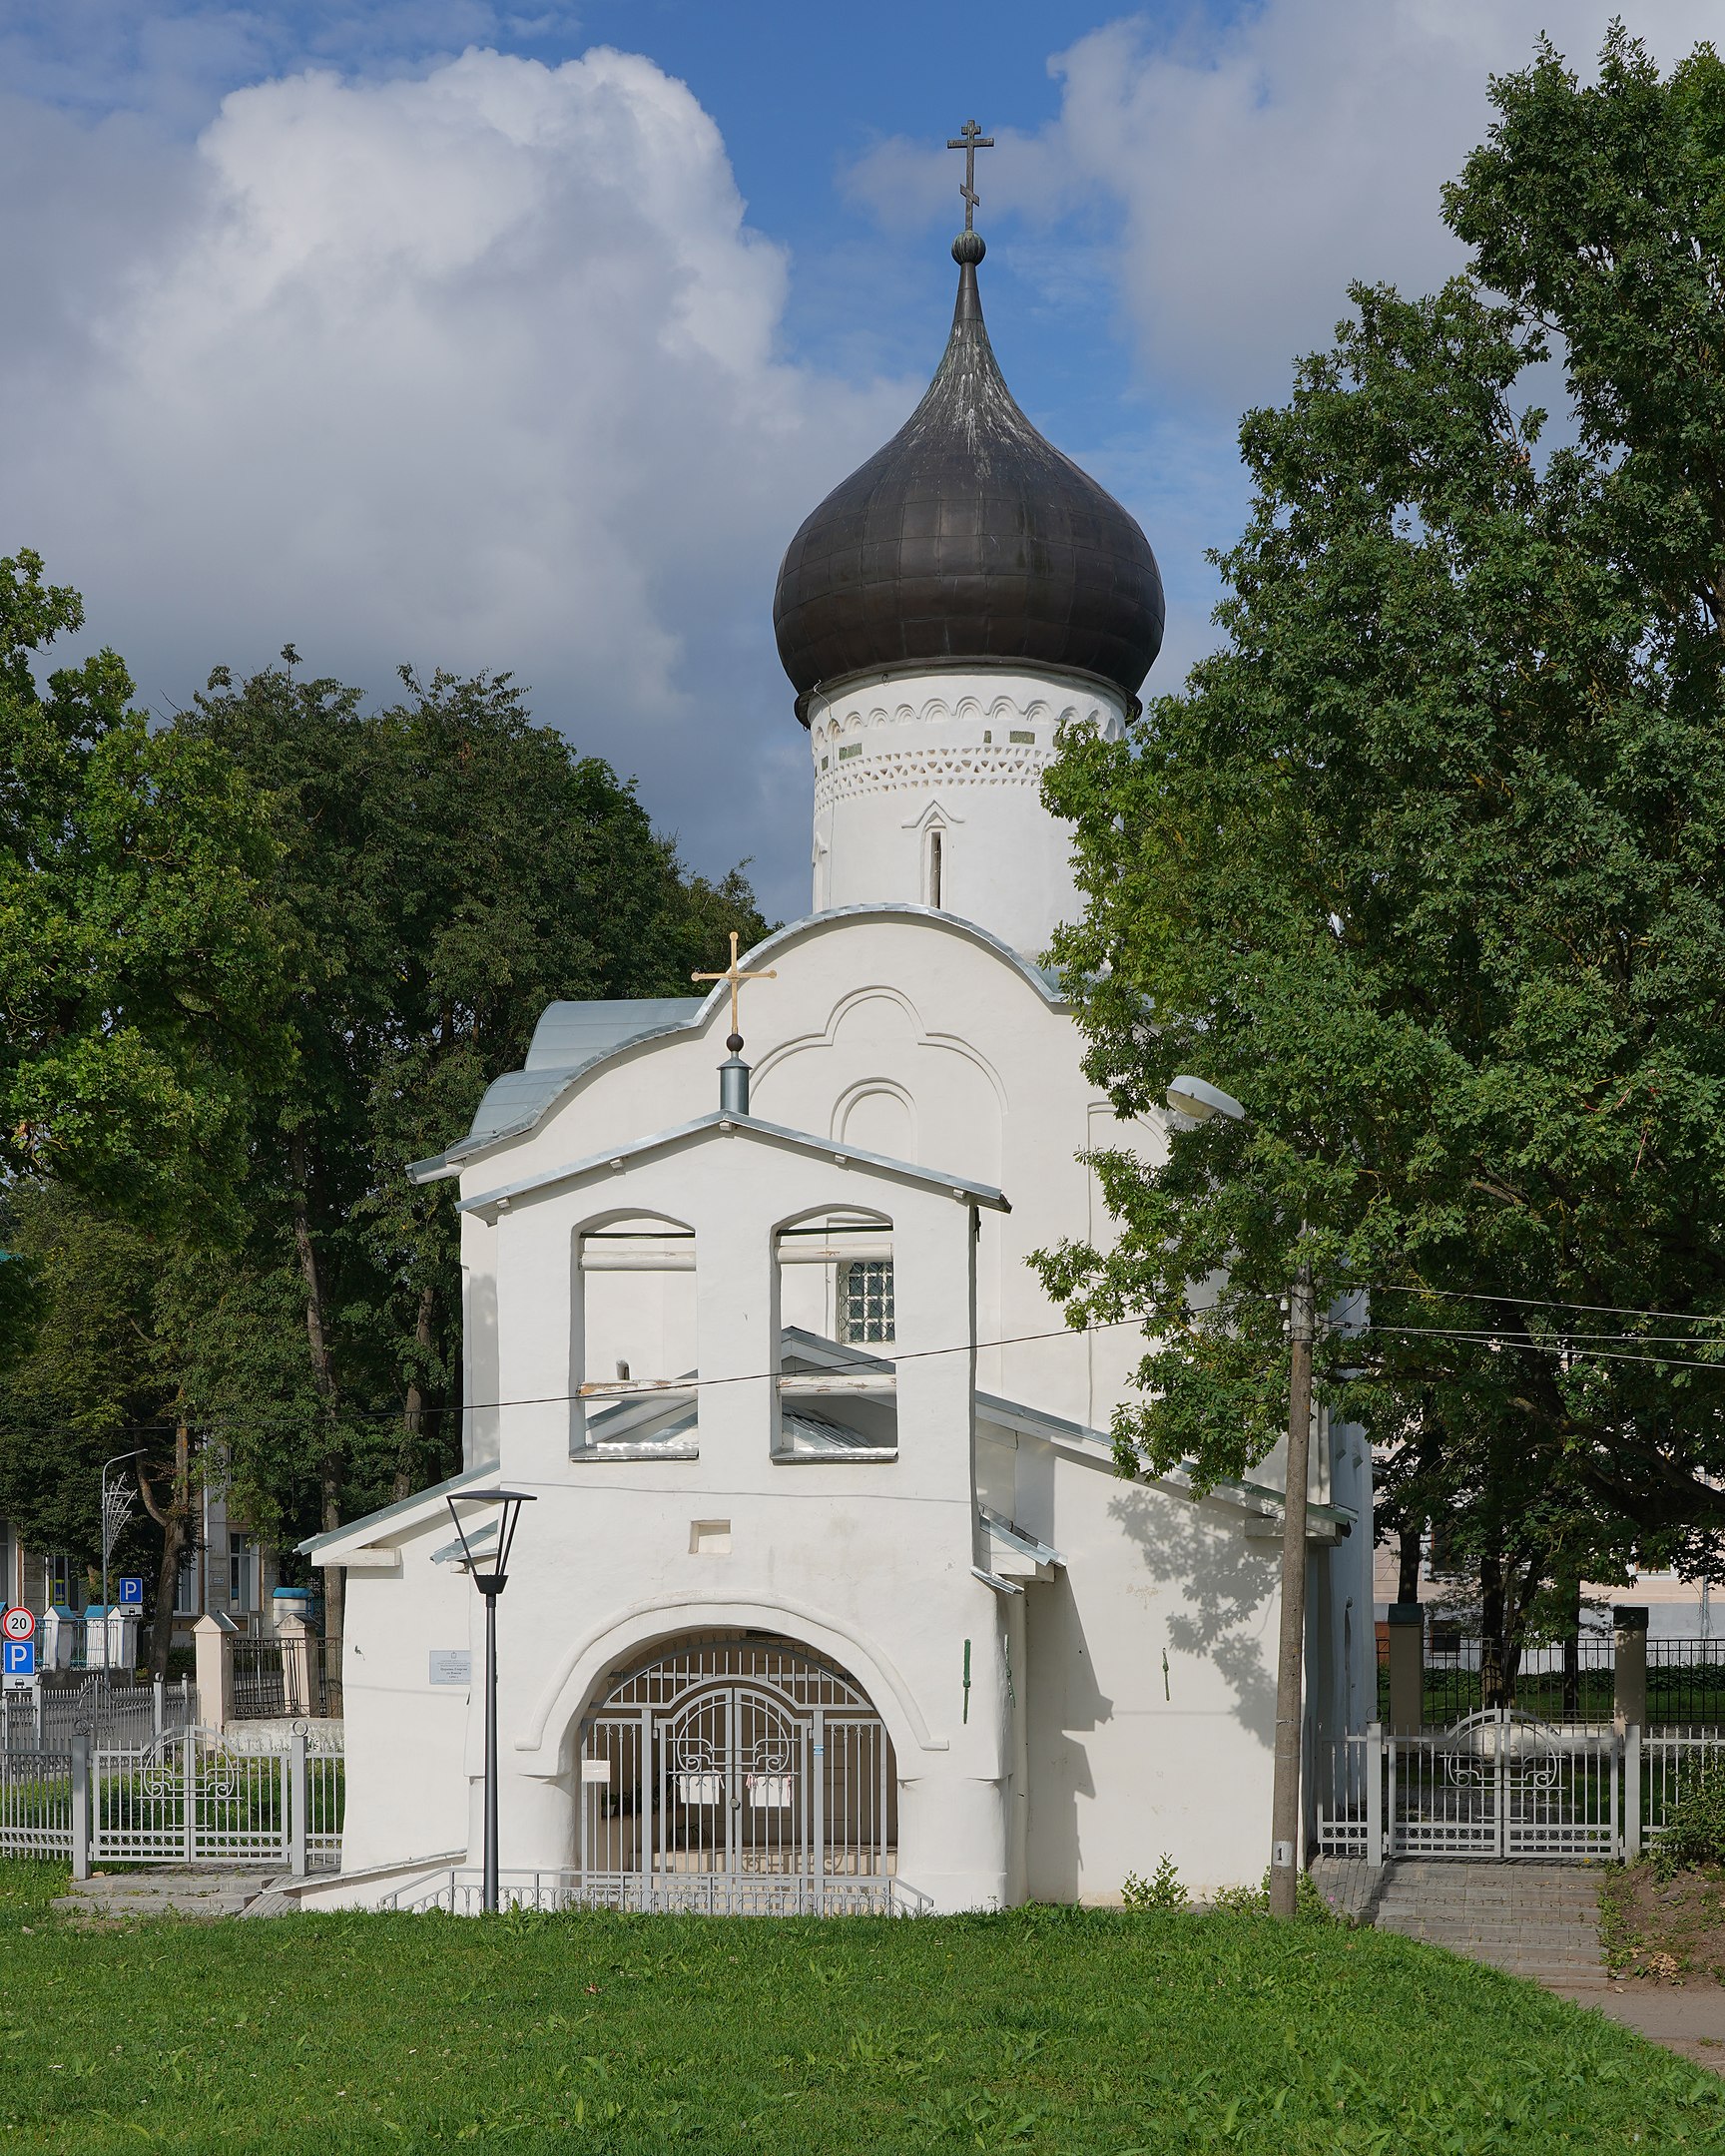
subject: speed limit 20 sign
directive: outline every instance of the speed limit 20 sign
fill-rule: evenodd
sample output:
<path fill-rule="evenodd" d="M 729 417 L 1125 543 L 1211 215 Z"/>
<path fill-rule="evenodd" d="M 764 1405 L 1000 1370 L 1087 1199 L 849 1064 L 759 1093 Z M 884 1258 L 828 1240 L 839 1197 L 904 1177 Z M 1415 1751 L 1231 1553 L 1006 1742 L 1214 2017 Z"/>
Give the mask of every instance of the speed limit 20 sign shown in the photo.
<path fill-rule="evenodd" d="M 0 1633 L 7 1642 L 18 1643 L 33 1640 L 37 1626 L 37 1621 L 34 1613 L 27 1608 L 14 1606 L 6 1609 L 0 1623 Z"/>

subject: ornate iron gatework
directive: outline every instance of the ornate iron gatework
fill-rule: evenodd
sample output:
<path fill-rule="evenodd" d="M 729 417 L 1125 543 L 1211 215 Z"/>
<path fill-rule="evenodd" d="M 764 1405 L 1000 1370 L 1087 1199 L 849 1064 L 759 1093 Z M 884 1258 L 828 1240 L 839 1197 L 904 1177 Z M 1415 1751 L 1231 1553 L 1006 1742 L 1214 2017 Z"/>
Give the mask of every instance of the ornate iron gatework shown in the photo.
<path fill-rule="evenodd" d="M 896 1774 L 890 1738 L 865 1694 L 847 1673 L 785 1639 L 744 1634 L 682 1641 L 617 1674 L 579 1731 L 576 1874 L 568 1898 L 634 1908 L 683 1907 L 754 1912 L 880 1910 L 896 1905 Z"/>

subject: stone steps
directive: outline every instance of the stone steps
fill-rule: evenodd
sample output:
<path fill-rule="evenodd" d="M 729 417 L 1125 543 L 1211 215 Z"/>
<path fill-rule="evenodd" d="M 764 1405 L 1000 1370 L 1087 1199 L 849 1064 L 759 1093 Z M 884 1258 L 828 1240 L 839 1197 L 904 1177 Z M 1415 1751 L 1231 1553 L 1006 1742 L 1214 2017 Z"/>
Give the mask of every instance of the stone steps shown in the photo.
<path fill-rule="evenodd" d="M 1385 1867 L 1371 1919 L 1377 1927 L 1419 1939 L 1529 1979 L 1569 1987 L 1602 1987 L 1605 1979 L 1599 1941 L 1596 1875 L 1590 1868 L 1533 1864 L 1409 1861 Z"/>
<path fill-rule="evenodd" d="M 54 1900 L 56 1911 L 77 1921 L 95 1923 L 174 1914 L 200 1921 L 240 1915 L 268 1889 L 279 1874 L 241 1870 L 204 1871 L 180 1868 L 101 1875 L 76 1883 L 69 1893 Z"/>

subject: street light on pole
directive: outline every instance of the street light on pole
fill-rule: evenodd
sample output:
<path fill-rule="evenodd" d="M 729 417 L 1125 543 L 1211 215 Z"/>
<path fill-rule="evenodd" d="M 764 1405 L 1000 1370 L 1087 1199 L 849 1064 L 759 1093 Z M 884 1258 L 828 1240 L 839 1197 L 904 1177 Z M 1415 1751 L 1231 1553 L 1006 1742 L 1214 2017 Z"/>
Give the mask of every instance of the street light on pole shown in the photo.
<path fill-rule="evenodd" d="M 1301 1259 L 1290 1297 L 1291 1356 L 1274 1765 L 1270 1903 L 1272 1914 L 1292 1916 L 1296 1911 L 1299 1871 L 1301 1732 L 1307 1569 L 1306 1548 L 1315 1326 L 1314 1289 L 1310 1263 Z M 1237 1122 L 1247 1120 L 1243 1104 L 1200 1078 L 1180 1074 L 1166 1088 L 1169 1106 L 1201 1123 L 1219 1114 Z"/>
<path fill-rule="evenodd" d="M 496 1603 L 507 1582 L 507 1565 L 522 1505 L 537 1500 L 533 1494 L 501 1489 L 447 1494 L 446 1498 L 471 1578 L 485 1600 L 485 1765 L 482 1911 L 495 1914 L 498 1906 L 498 1820 Z M 482 1573 L 456 1508 L 458 1502 L 498 1504 L 502 1507 L 490 1571 Z"/>
<path fill-rule="evenodd" d="M 102 1466 L 100 1479 L 102 1607 L 105 1613 L 109 1605 L 109 1576 L 112 1550 L 132 1511 L 132 1494 L 126 1487 L 123 1478 L 118 1479 L 111 1490 L 108 1478 L 111 1467 L 142 1455 L 149 1447 L 139 1446 L 109 1459 Z"/>

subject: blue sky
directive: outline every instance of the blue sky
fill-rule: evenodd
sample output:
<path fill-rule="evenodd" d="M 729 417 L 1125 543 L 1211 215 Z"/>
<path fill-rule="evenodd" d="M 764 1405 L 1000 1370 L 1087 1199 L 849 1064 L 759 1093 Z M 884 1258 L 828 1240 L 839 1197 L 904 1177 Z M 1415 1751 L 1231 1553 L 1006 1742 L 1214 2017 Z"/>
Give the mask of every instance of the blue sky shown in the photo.
<path fill-rule="evenodd" d="M 1550 8 L 1520 0 L 1256 0 L 1252 6 L 804 5 L 628 0 L 214 6 L 127 0 L 9 0 L 0 31 L 0 551 L 31 543 L 88 596 L 93 634 L 125 652 L 156 710 L 183 703 L 216 662 L 255 667 L 290 637 L 311 663 L 387 694 L 395 665 L 510 668 L 532 685 L 536 712 L 639 778 L 646 804 L 708 870 L 748 853 L 770 911 L 805 906 L 810 774 L 770 636 L 776 558 L 803 513 L 902 419 L 940 352 L 950 301 L 960 160 L 939 147 L 972 114 L 1000 141 L 977 161 L 987 316 L 1010 383 L 1039 426 L 1126 500 L 1156 545 L 1171 595 L 1169 644 L 1150 686 L 1171 687 L 1211 638 L 1205 547 L 1228 544 L 1246 506 L 1233 444 L 1240 409 L 1284 393 L 1292 356 L 1325 337 L 1356 274 L 1427 286 L 1460 262 L 1437 218 L 1437 192 L 1483 130 L 1487 71 L 1524 64 Z M 1701 0 L 1648 0 L 1629 20 L 1668 61 L 1711 27 Z M 1558 29 L 1577 62 L 1595 50 L 1609 7 L 1565 0 Z"/>

